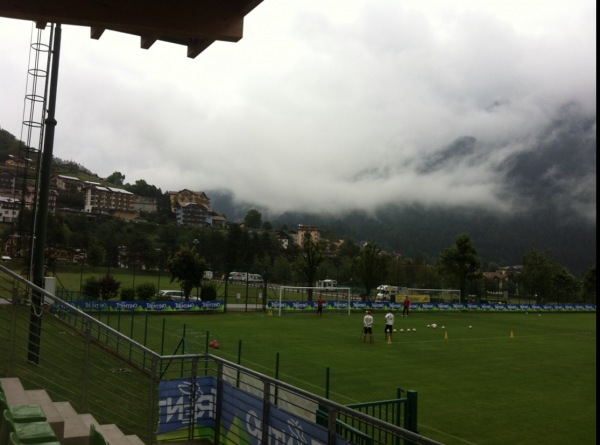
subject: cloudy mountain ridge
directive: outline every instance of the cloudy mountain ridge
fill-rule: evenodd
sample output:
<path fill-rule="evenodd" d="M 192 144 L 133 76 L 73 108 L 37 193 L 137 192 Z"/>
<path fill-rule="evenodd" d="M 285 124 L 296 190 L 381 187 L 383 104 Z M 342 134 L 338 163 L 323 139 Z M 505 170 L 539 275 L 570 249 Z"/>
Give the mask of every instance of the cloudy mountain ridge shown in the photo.
<path fill-rule="evenodd" d="M 503 176 L 502 185 L 496 190 L 497 202 L 476 202 L 471 205 L 452 204 L 451 197 L 430 204 L 415 202 L 401 202 L 378 205 L 374 211 L 364 210 L 364 203 L 356 202 L 356 209 L 334 212 L 289 211 L 275 214 L 265 205 L 239 201 L 227 190 L 207 190 L 215 209 L 227 215 L 229 220 L 241 220 L 249 209 L 256 208 L 275 226 L 286 225 L 293 229 L 299 224 L 314 224 L 325 232 L 333 232 L 338 238 L 350 237 L 356 240 L 370 240 L 408 257 L 420 256 L 435 260 L 443 249 L 451 245 L 457 234 L 466 232 L 471 235 L 483 259 L 507 265 L 519 264 L 523 255 L 531 248 L 547 250 L 561 263 L 578 274 L 595 264 L 596 252 L 596 154 L 595 119 L 580 115 L 571 108 L 546 131 L 531 140 L 535 146 L 523 147 L 494 162 L 495 169 L 489 176 Z M 457 139 L 432 155 L 426 156 L 421 160 L 420 174 L 424 176 L 436 174 L 443 164 L 446 172 L 449 164 L 470 165 L 485 162 L 495 154 L 493 148 L 485 146 L 472 136 L 465 136 Z"/>

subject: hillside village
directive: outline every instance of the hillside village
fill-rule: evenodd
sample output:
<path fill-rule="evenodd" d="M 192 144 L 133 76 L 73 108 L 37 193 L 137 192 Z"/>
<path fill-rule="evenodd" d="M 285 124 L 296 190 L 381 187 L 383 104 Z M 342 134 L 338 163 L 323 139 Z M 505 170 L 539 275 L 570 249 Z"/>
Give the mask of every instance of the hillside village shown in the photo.
<path fill-rule="evenodd" d="M 49 204 L 49 212 L 53 214 L 62 213 L 83 213 L 91 215 L 107 215 L 129 221 L 143 220 L 145 215 L 157 212 L 156 199 L 137 195 L 125 189 L 66 175 L 58 174 L 52 176 Z M 212 209 L 210 198 L 203 192 L 185 189 L 178 191 L 167 191 L 171 211 L 175 217 L 176 224 L 181 226 L 226 229 L 228 222 L 225 217 Z M 34 187 L 26 187 L 25 193 L 20 193 L 16 186 L 17 180 L 15 175 L 7 171 L 0 171 L 0 223 L 17 223 L 22 209 L 32 210 L 35 203 L 36 191 Z M 315 226 L 298 224 L 298 231 L 273 231 L 284 249 L 293 243 L 301 246 L 306 235 L 316 242 L 320 241 L 320 232 Z M 76 209 L 58 206 L 58 198 L 63 194 L 80 194 L 83 198 L 83 209 Z M 15 255 L 12 251 L 15 247 L 9 242 L 4 250 L 6 256 Z M 74 252 L 67 260 L 78 261 Z M 14 160 L 12 159 L 6 163 L 14 167 Z M 24 196 L 23 200 L 18 198 Z"/>

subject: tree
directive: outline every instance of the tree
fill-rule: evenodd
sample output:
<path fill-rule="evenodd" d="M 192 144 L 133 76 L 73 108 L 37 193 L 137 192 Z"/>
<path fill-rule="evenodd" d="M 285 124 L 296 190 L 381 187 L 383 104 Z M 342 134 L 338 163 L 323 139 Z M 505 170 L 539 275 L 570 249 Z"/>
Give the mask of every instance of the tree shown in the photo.
<path fill-rule="evenodd" d="M 99 266 L 105 263 L 106 252 L 99 241 L 93 240 L 89 245 L 85 253 L 86 260 L 90 265 L 95 266 Z"/>
<path fill-rule="evenodd" d="M 556 303 L 562 303 L 573 302 L 578 299 L 581 293 L 581 284 L 565 267 L 555 264 L 552 280 L 552 295 Z"/>
<path fill-rule="evenodd" d="M 361 248 L 354 264 L 354 271 L 360 281 L 364 285 L 366 298 L 370 297 L 371 291 L 383 282 L 387 274 L 387 259 L 385 255 L 382 255 L 382 248 L 375 243 L 368 243 Z"/>
<path fill-rule="evenodd" d="M 106 179 L 106 181 L 116 185 L 124 185 L 125 175 L 120 172 L 116 171 L 109 175 Z"/>
<path fill-rule="evenodd" d="M 440 272 L 449 277 L 456 279 L 459 287 L 461 298 L 465 299 L 468 281 L 480 278 L 481 274 L 481 260 L 468 234 L 464 233 L 456 237 L 454 245 L 444 250 L 440 256 L 439 261 Z"/>
<path fill-rule="evenodd" d="M 259 211 L 255 209 L 249 210 L 244 218 L 244 222 L 247 228 L 252 229 L 257 229 L 261 228 L 262 222 L 262 216 Z"/>
<path fill-rule="evenodd" d="M 188 301 L 193 288 L 202 286 L 203 275 L 206 268 L 205 260 L 187 246 L 182 246 L 168 262 L 168 269 L 171 275 L 171 282 L 178 281 L 184 293 L 186 301 Z"/>
<path fill-rule="evenodd" d="M 320 247 L 317 242 L 313 240 L 311 236 L 305 236 L 303 240 L 302 251 L 295 265 L 296 270 L 308 287 L 314 287 L 318 268 L 324 258 Z M 309 289 L 308 296 L 308 301 L 312 301 L 312 289 Z"/>
<path fill-rule="evenodd" d="M 582 283 L 583 298 L 584 302 L 588 302 L 592 304 L 596 304 L 596 266 L 594 265 L 583 274 Z"/>
<path fill-rule="evenodd" d="M 522 262 L 523 268 L 520 275 L 520 281 L 527 295 L 535 298 L 536 303 L 539 303 L 550 296 L 554 271 L 554 262 L 550 257 L 547 251 L 539 250 L 534 248 L 529 250 L 522 258 Z"/>

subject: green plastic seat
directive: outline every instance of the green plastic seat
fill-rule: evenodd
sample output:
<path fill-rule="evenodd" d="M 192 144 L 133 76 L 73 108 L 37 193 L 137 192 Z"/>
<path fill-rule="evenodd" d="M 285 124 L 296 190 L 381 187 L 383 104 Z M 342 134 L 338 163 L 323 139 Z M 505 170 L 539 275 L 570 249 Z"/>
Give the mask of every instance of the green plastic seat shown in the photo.
<path fill-rule="evenodd" d="M 39 405 L 27 405 L 9 406 L 3 393 L 0 397 L 0 403 L 2 410 L 0 421 L 0 445 L 7 445 L 10 432 L 14 431 L 14 425 L 27 424 L 34 422 L 45 422 L 47 419 L 42 409 Z"/>
<path fill-rule="evenodd" d="M 10 409 L 6 409 L 3 414 L 3 421 L 0 433 L 0 445 L 8 445 L 10 436 L 11 433 L 15 433 L 19 441 L 24 444 L 39 444 L 47 442 L 56 442 L 58 440 L 50 424 L 46 421 L 35 421 L 18 423 L 14 421 L 10 413 Z"/>
<path fill-rule="evenodd" d="M 10 432 L 8 445 L 28 445 L 20 440 L 16 433 L 11 433 Z M 53 441 L 49 442 L 41 442 L 36 445 L 61 445 L 59 441 Z"/>
<path fill-rule="evenodd" d="M 13 422 L 18 423 L 25 423 L 39 421 L 46 421 L 47 419 L 45 414 L 42 408 L 38 405 L 22 405 L 20 406 L 9 407 L 8 410 L 12 418 Z"/>
<path fill-rule="evenodd" d="M 7 408 L 10 412 L 13 421 L 17 423 L 33 421 L 43 421 L 47 420 L 46 416 L 40 405 L 30 404 L 32 405 L 25 405 L 9 406 L 7 399 L 5 394 L 0 392 L 0 409 L 3 413 Z M 3 421 L 3 416 L 1 420 Z"/>
<path fill-rule="evenodd" d="M 93 423 L 90 427 L 90 445 L 109 445 L 106 439 L 102 434 L 101 432 L 97 430 Z"/>

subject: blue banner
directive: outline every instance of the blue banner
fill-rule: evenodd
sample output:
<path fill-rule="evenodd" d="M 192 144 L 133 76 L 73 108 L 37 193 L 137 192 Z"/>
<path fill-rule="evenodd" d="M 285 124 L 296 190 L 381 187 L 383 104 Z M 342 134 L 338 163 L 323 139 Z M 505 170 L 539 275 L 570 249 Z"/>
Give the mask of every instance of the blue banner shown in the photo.
<path fill-rule="evenodd" d="M 440 302 L 438 303 L 411 303 L 410 310 L 414 312 L 459 311 L 522 312 L 532 311 L 537 312 L 596 312 L 596 305 L 588 304 L 561 304 L 551 305 L 484 303 L 450 303 Z M 341 301 L 326 302 L 324 306 L 324 310 L 348 310 L 348 303 L 351 311 L 359 311 L 371 310 L 386 311 L 390 310 L 400 312 L 403 310 L 403 304 L 394 302 L 364 302 L 350 301 Z M 316 302 L 281 301 L 281 305 L 278 301 L 272 301 L 267 304 L 267 309 L 277 310 L 281 307 L 282 311 L 295 311 L 316 310 Z"/>
<path fill-rule="evenodd" d="M 144 312 L 148 311 L 153 312 L 186 311 L 218 311 L 223 310 L 223 302 L 215 300 L 205 301 L 184 301 L 180 302 L 164 301 L 109 301 L 95 300 L 91 301 L 83 300 L 68 301 L 68 303 L 84 311 L 105 311 L 109 312 L 113 311 L 118 312 L 128 311 L 133 312 Z"/>
<path fill-rule="evenodd" d="M 180 302 L 162 301 L 105 301 L 99 300 L 85 301 L 69 301 L 70 304 L 84 311 L 117 312 L 159 312 L 182 311 L 200 312 L 205 311 L 224 311 L 224 304 L 221 300 Z M 588 304 L 558 304 L 552 305 L 520 304 L 480 303 L 411 303 L 410 311 L 418 312 L 457 311 L 508 312 L 596 312 L 596 305 Z M 358 312 L 368 310 L 388 311 L 388 310 L 400 312 L 404 309 L 402 303 L 390 302 L 372 302 L 335 300 L 337 301 L 326 301 L 323 307 L 324 311 L 341 310 L 347 311 L 350 303 L 350 310 Z M 316 311 L 317 307 L 315 301 L 281 301 L 281 311 Z M 269 301 L 266 310 L 278 310 L 280 306 L 279 301 Z"/>
<path fill-rule="evenodd" d="M 215 428 L 216 393 L 217 381 L 215 377 L 206 376 L 193 379 L 176 379 L 159 382 L 159 422 L 157 434 L 162 435 L 179 430 L 186 430 L 192 425 L 201 428 Z M 235 443 L 243 443 L 253 445 L 261 445 L 263 432 L 263 400 L 226 382 L 222 382 L 223 393 L 221 395 L 221 420 L 224 436 L 235 438 Z M 315 445 L 324 445 L 328 443 L 328 433 L 327 428 L 294 415 L 277 407 L 271 403 L 269 409 L 268 443 L 280 443 L 288 445 L 303 445 L 309 443 Z M 350 444 L 338 436 L 336 443 L 342 445 Z"/>

